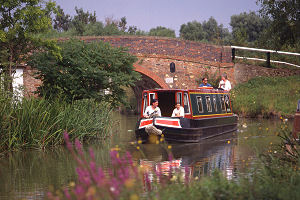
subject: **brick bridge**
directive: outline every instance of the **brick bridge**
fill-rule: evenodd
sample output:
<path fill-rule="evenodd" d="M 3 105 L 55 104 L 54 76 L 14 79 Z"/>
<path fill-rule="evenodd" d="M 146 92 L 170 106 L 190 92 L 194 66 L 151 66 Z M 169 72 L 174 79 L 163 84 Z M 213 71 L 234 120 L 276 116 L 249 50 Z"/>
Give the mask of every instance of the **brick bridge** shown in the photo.
<path fill-rule="evenodd" d="M 80 39 L 87 42 L 100 41 L 109 42 L 112 46 L 121 47 L 119 46 L 127 47 L 130 53 L 136 56 L 138 60 L 134 65 L 136 71 L 142 73 L 142 80 L 137 83 L 133 89 L 139 103 L 142 90 L 153 88 L 182 88 L 180 89 L 188 88 L 192 89 L 198 87 L 198 82 L 203 75 L 207 73 L 211 76 L 218 75 L 226 73 L 233 86 L 239 82 L 247 81 L 250 78 L 261 75 L 270 76 L 285 76 L 295 74 L 286 71 L 280 72 L 256 66 L 248 67 L 250 66 L 236 65 L 231 62 L 231 48 L 228 46 L 219 46 L 196 42 L 170 38 L 137 36 L 100 36 L 96 37 L 81 37 Z M 40 83 L 33 79 L 31 75 L 31 69 L 27 68 L 24 72 L 24 84 L 29 92 L 33 91 Z M 175 63 L 175 72 L 170 72 L 170 63 Z M 298 70 L 297 74 L 300 74 Z"/>
<path fill-rule="evenodd" d="M 142 80 L 137 83 L 133 90 L 139 102 L 143 89 L 158 88 L 162 88 L 166 89 L 171 88 L 197 88 L 199 79 L 206 73 L 219 75 L 221 73 L 226 72 L 230 80 L 234 83 L 234 65 L 231 61 L 231 48 L 229 47 L 216 46 L 203 43 L 168 38 L 152 37 L 113 36 L 109 37 L 82 37 L 79 39 L 89 42 L 102 40 L 100 41 L 109 42 L 112 46 L 121 47 L 119 46 L 127 47 L 130 53 L 136 56 L 138 60 L 134 65 L 136 71 L 142 74 Z M 170 72 L 170 63 L 175 63 L 175 72 Z"/>

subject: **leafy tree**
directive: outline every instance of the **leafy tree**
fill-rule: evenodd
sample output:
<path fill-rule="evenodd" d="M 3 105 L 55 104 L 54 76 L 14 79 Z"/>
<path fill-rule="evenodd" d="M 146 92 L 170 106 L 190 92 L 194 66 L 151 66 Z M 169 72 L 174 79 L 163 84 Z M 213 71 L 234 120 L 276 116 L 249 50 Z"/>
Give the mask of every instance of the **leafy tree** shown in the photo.
<path fill-rule="evenodd" d="M 135 26 L 129 26 L 128 31 L 129 34 L 135 35 L 137 31 L 137 27 Z"/>
<path fill-rule="evenodd" d="M 180 37 L 187 40 L 200 41 L 204 39 L 205 35 L 203 28 L 201 23 L 196 21 L 191 21 L 193 22 L 189 22 L 186 24 L 182 24 L 180 28 Z"/>
<path fill-rule="evenodd" d="M 167 37 L 171 37 L 175 38 L 176 37 L 175 32 L 174 30 L 164 27 L 160 26 L 158 26 L 155 28 L 150 29 L 149 34 L 151 36 L 158 36 Z"/>
<path fill-rule="evenodd" d="M 96 13 L 94 12 L 93 14 L 88 12 L 84 12 L 82 8 L 78 9 L 79 8 L 75 7 L 76 14 L 73 19 L 72 22 L 73 25 L 76 31 L 79 35 L 83 35 L 83 34 L 85 30 L 85 26 L 91 23 L 95 23 L 96 21 Z"/>
<path fill-rule="evenodd" d="M 273 40 L 273 42 L 276 46 L 275 48 L 279 49 L 282 45 L 289 44 L 294 46 L 298 42 L 299 44 L 300 38 L 300 0 L 288 0 L 284 1 L 280 0 L 274 0 L 270 1 L 264 0 L 257 0 L 257 3 L 261 5 L 260 13 L 264 16 L 271 18 L 271 22 L 269 32 L 268 31 L 269 38 Z"/>
<path fill-rule="evenodd" d="M 5 82 L 5 89 L 12 90 L 12 75 L 15 67 L 25 62 L 29 52 L 47 46 L 52 48 L 53 53 L 58 50 L 55 45 L 55 41 L 43 40 L 35 36 L 35 34 L 48 31 L 52 26 L 52 21 L 50 16 L 55 9 L 55 2 L 45 2 L 41 0 L 0 0 L 0 37 L 1 67 L 6 75 L 7 80 Z"/>
<path fill-rule="evenodd" d="M 70 16 L 70 15 L 64 13 L 63 9 L 59 6 L 57 6 L 57 8 L 58 10 L 54 20 L 53 19 L 54 24 L 53 28 L 59 31 L 66 31 L 70 28 L 72 24 L 72 20 Z"/>
<path fill-rule="evenodd" d="M 125 16 L 121 18 L 118 24 L 119 27 L 122 32 L 125 32 L 126 28 L 127 30 L 126 24 L 127 26 L 127 21 Z"/>
<path fill-rule="evenodd" d="M 85 36 L 100 36 L 104 35 L 104 26 L 102 22 L 98 22 L 97 20 L 97 22 L 90 24 L 89 24 L 85 26 L 85 30 L 82 35 Z"/>
<path fill-rule="evenodd" d="M 189 22 L 186 24 L 181 25 L 180 32 L 180 37 L 184 39 L 198 41 L 207 41 L 219 44 L 224 43 L 225 38 L 229 37 L 229 33 L 228 29 L 224 28 L 222 24 L 218 25 L 217 21 L 212 17 L 210 17 L 208 21 L 205 21 L 202 23 L 195 21 Z"/>
<path fill-rule="evenodd" d="M 50 52 L 38 52 L 33 55 L 30 65 L 38 70 L 38 77 L 44 82 L 38 89 L 39 94 L 48 98 L 58 96 L 62 96 L 70 101 L 74 100 L 90 98 L 107 101 L 112 103 L 112 105 L 118 105 L 118 103 L 126 101 L 124 97 L 125 93 L 123 86 L 132 86 L 139 78 L 139 74 L 133 70 L 133 63 L 138 59 L 128 53 L 126 49 L 122 48 L 113 48 L 107 43 L 102 42 L 96 43 L 84 43 L 83 41 L 75 40 L 71 40 L 60 44 L 62 51 L 62 59 L 58 59 Z"/>
<path fill-rule="evenodd" d="M 217 21 L 212 17 L 210 17 L 208 21 L 204 21 L 202 24 L 202 26 L 204 33 L 204 38 L 208 41 L 216 43 L 221 43 L 220 40 L 222 40 L 226 37 L 228 37 L 229 33 L 228 29 L 224 28 L 223 29 L 223 24 L 218 25 Z"/>
<path fill-rule="evenodd" d="M 243 12 L 242 14 L 236 15 L 231 16 L 230 26 L 232 27 L 233 40 L 235 41 L 239 41 L 239 43 L 241 39 L 241 35 L 245 36 L 245 34 L 247 38 L 245 38 L 247 42 L 252 42 L 258 40 L 259 38 L 262 34 L 268 27 L 269 21 L 266 17 L 261 17 L 254 12 L 248 12 L 250 13 Z"/>

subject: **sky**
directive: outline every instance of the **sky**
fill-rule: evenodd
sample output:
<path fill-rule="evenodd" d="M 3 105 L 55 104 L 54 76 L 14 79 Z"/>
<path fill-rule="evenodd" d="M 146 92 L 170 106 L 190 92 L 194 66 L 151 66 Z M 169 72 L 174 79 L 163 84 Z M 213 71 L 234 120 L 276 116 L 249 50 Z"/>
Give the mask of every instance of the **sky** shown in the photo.
<path fill-rule="evenodd" d="M 127 26 L 137 26 L 137 28 L 144 31 L 148 31 L 152 28 L 159 26 L 166 27 L 175 30 L 177 37 L 179 34 L 179 30 L 181 25 L 195 20 L 201 22 L 209 19 L 212 15 L 220 25 L 221 24 L 230 29 L 230 17 L 233 15 L 251 11 L 258 11 L 259 7 L 256 4 L 256 0 L 54 0 L 57 4 L 61 6 L 66 14 L 73 16 L 75 15 L 75 5 L 78 8 L 83 8 L 83 11 L 96 12 L 97 20 L 104 22 L 104 18 L 111 17 L 118 20 L 125 16 L 127 21 Z"/>

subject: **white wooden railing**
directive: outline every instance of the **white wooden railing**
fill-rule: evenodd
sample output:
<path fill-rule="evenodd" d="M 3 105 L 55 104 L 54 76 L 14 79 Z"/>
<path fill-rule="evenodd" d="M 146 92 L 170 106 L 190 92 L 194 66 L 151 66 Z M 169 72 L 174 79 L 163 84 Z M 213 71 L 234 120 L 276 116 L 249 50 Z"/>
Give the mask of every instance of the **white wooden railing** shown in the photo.
<path fill-rule="evenodd" d="M 231 46 L 232 52 L 232 59 L 234 60 L 235 58 L 240 59 L 253 60 L 258 61 L 262 61 L 267 62 L 268 66 L 271 63 L 275 63 L 284 64 L 300 68 L 300 66 L 295 64 L 281 61 L 270 60 L 270 53 L 275 53 L 289 55 L 300 56 L 300 53 L 287 52 L 281 51 L 271 50 L 263 49 L 253 48 L 237 46 Z M 253 51 L 263 52 L 267 53 L 267 59 L 254 58 L 246 57 L 236 56 L 235 53 L 235 49 L 240 49 L 244 50 Z"/>

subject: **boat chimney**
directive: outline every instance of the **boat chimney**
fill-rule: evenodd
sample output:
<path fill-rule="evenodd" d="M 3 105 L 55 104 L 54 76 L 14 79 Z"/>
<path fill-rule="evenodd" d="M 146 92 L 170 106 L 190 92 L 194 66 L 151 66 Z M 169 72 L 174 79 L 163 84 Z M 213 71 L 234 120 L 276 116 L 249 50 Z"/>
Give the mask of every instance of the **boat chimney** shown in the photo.
<path fill-rule="evenodd" d="M 297 110 L 294 116 L 293 130 L 292 134 L 295 139 L 299 139 L 300 127 L 300 99 L 299 101 L 298 99 Z"/>

